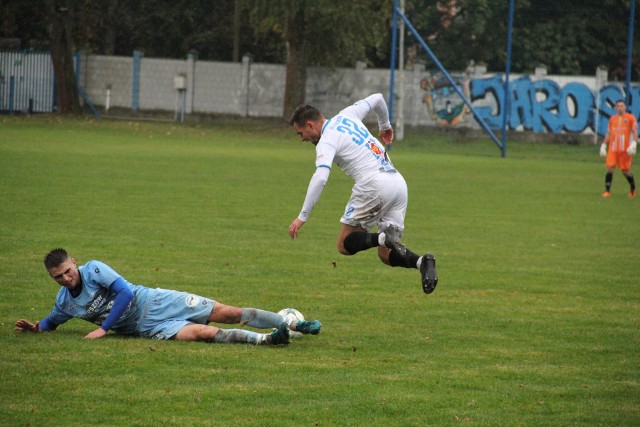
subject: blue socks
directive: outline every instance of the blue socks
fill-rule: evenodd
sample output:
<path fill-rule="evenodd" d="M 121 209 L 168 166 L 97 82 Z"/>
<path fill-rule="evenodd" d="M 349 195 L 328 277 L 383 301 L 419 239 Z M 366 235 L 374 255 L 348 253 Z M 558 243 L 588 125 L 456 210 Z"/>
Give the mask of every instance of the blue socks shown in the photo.
<path fill-rule="evenodd" d="M 276 328 L 285 321 L 282 316 L 276 313 L 254 308 L 242 308 L 241 324 L 250 326 L 256 328 Z"/>

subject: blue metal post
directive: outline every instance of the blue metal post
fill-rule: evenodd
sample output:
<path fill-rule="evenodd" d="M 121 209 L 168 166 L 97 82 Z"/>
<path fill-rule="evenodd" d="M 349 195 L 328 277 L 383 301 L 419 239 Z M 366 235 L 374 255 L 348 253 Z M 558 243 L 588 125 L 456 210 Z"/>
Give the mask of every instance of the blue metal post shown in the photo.
<path fill-rule="evenodd" d="M 397 20 L 398 0 L 394 0 L 393 12 L 392 19 L 392 31 L 391 52 L 390 75 L 389 101 L 388 103 L 389 119 L 392 124 L 393 122 L 393 115 L 394 93 L 394 78 L 396 62 L 397 36 L 398 28 L 397 24 Z"/>
<path fill-rule="evenodd" d="M 511 62 L 512 33 L 513 27 L 514 5 L 514 0 L 510 0 L 509 5 L 508 27 L 507 32 L 507 42 L 506 63 L 505 74 L 503 108 L 502 144 L 501 151 L 501 155 L 503 159 L 506 155 L 507 124 L 510 111 L 510 93 L 509 86 Z"/>
<path fill-rule="evenodd" d="M 133 52 L 133 64 L 132 87 L 132 96 L 131 105 L 132 111 L 137 111 L 139 107 L 140 76 L 140 68 L 142 52 L 138 50 Z"/>
<path fill-rule="evenodd" d="M 631 100 L 631 86 L 632 60 L 633 38 L 635 7 L 636 0 L 631 0 L 630 5 L 630 13 L 628 31 L 628 40 L 626 76 L 626 81 L 625 85 L 626 89 L 626 103 L 629 107 Z"/>
<path fill-rule="evenodd" d="M 471 102 L 467 99 L 462 91 L 455 82 L 452 77 L 424 41 L 420 35 L 403 13 L 396 8 L 397 14 L 405 23 L 407 28 L 410 30 L 414 37 L 420 44 L 424 50 L 449 82 L 453 88 L 458 94 L 462 100 L 469 108 L 476 120 L 499 148 L 502 148 L 500 142 L 493 132 L 477 113 Z"/>

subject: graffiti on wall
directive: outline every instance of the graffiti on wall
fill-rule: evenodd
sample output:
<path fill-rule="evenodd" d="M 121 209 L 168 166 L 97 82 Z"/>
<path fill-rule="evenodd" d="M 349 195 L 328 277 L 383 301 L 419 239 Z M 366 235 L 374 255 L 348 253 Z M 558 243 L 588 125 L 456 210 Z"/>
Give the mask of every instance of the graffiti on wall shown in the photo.
<path fill-rule="evenodd" d="M 562 87 L 553 80 L 533 80 L 526 76 L 514 80 L 509 83 L 509 109 L 508 126 L 512 129 L 520 128 L 537 132 L 549 131 L 553 133 L 568 132 L 580 133 L 588 129 L 595 130 L 602 136 L 606 133 L 608 120 L 615 112 L 613 106 L 617 100 L 626 98 L 623 88 L 618 85 L 610 84 L 604 86 L 595 94 L 584 84 L 577 82 L 571 82 Z M 472 80 L 470 86 L 470 98 L 478 115 L 493 129 L 500 129 L 502 125 L 502 114 L 504 99 L 504 76 L 498 75 L 490 78 Z M 640 86 L 632 86 L 627 110 L 636 117 L 640 117 Z"/>
<path fill-rule="evenodd" d="M 462 122 L 469 113 L 469 109 L 460 98 L 456 91 L 442 73 L 433 73 L 420 81 L 421 90 L 426 92 L 421 99 L 426 106 L 431 118 L 439 124 L 445 126 L 454 126 Z M 469 98 L 469 85 L 467 79 L 459 76 L 452 76 L 457 87 Z"/>

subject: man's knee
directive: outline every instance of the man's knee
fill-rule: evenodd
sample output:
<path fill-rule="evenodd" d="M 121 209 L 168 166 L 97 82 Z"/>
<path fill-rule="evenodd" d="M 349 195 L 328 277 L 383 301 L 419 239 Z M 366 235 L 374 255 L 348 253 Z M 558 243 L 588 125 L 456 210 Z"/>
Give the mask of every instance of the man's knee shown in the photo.
<path fill-rule="evenodd" d="M 351 255 L 355 254 L 360 251 L 369 249 L 375 245 L 371 236 L 373 236 L 368 233 L 363 231 L 354 231 L 345 237 L 341 247 L 339 242 L 338 250 L 343 254 L 346 255 Z"/>
<path fill-rule="evenodd" d="M 217 301 L 208 319 L 209 322 L 224 323 L 239 323 L 241 319 L 242 315 L 242 310 L 241 308 L 223 304 L 218 302 Z"/>
<path fill-rule="evenodd" d="M 183 341 L 212 341 L 219 330 L 219 328 L 214 326 L 195 324 L 189 324 L 181 329 L 175 337 L 176 340 Z"/>
<path fill-rule="evenodd" d="M 353 254 L 348 251 L 345 247 L 344 244 L 344 240 L 341 240 L 337 242 L 337 247 L 338 251 L 340 254 L 348 256 L 353 255 Z"/>

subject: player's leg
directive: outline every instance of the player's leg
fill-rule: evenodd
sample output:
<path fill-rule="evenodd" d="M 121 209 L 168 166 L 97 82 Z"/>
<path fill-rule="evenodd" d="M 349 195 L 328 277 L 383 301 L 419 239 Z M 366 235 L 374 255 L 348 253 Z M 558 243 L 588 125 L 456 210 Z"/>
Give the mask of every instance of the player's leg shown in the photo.
<path fill-rule="evenodd" d="M 382 262 L 393 267 L 414 268 L 418 269 L 420 272 L 423 291 L 428 294 L 434 290 L 438 282 L 438 276 L 435 261 L 435 257 L 430 253 L 420 256 L 408 249 L 407 248 L 404 255 L 402 255 L 394 249 L 380 246 L 378 249 L 378 256 Z"/>
<path fill-rule="evenodd" d="M 399 252 L 403 253 L 404 247 L 400 240 L 402 233 L 402 223 L 396 224 L 390 223 L 379 229 L 379 233 L 367 232 L 372 228 L 381 224 L 380 219 L 384 214 L 388 207 L 394 204 L 399 192 L 405 194 L 405 211 L 406 209 L 406 184 L 400 173 L 381 174 L 365 186 L 361 185 L 354 186 L 350 199 L 347 204 L 343 215 L 340 221 L 342 225 L 338 236 L 337 245 L 338 251 L 344 255 L 353 255 L 361 251 L 380 246 L 395 248 Z"/>
<path fill-rule="evenodd" d="M 378 237 L 377 233 L 369 233 L 360 226 L 356 226 L 348 224 L 342 223 L 341 224 L 337 240 L 337 248 L 339 253 L 343 255 L 353 255 L 361 251 L 369 249 L 378 246 Z"/>
<path fill-rule="evenodd" d="M 288 344 L 289 340 L 289 333 L 285 324 L 281 324 L 271 334 L 262 334 L 247 330 L 239 329 L 222 329 L 214 326 L 195 324 L 191 323 L 182 327 L 174 337 L 175 340 L 182 341 L 203 341 L 213 343 L 223 343 L 236 344 L 238 343 L 260 345 L 269 345 Z"/>
<path fill-rule="evenodd" d="M 625 171 L 622 171 L 628 182 L 630 187 L 629 197 L 636 197 L 636 188 L 634 176 L 629 170 Z"/>
<path fill-rule="evenodd" d="M 420 271 L 423 290 L 426 293 L 431 293 L 436 287 L 438 280 L 434 256 L 430 253 L 420 256 L 409 249 L 402 244 L 403 251 L 399 250 L 393 245 L 387 244 L 388 237 L 385 241 L 387 247 L 380 246 L 378 249 L 378 256 L 382 262 L 393 267 L 415 268 Z M 383 178 L 388 181 L 384 184 L 385 191 L 382 197 L 390 202 L 384 206 L 380 220 L 379 229 L 388 234 L 390 230 L 400 230 L 396 236 L 399 243 L 402 235 L 408 202 L 408 194 L 404 180 L 401 176 L 391 176 Z"/>
<path fill-rule="evenodd" d="M 151 289 L 147 297 L 148 301 L 148 308 L 138 326 L 138 333 L 143 337 L 158 339 L 170 339 L 194 341 L 223 342 L 244 342 L 258 344 L 283 343 L 288 340 L 288 334 L 285 338 L 281 325 L 286 329 L 283 317 L 271 312 L 275 320 L 268 322 L 268 326 L 261 325 L 257 327 L 273 327 L 278 329 L 267 336 L 250 331 L 231 332 L 227 329 L 221 329 L 207 324 L 212 321 L 220 323 L 240 323 L 242 318 L 242 309 L 222 304 L 211 299 L 196 295 L 178 291 L 159 289 Z M 265 321 L 259 315 L 260 322 Z"/>
<path fill-rule="evenodd" d="M 631 169 L 632 157 L 627 154 L 628 153 L 623 153 L 622 159 L 620 161 L 620 168 L 623 174 L 627 180 L 630 187 L 630 191 L 627 195 L 632 198 L 636 196 L 636 187 L 634 177 L 630 170 Z"/>
<path fill-rule="evenodd" d="M 380 257 L 380 249 L 388 249 L 393 248 L 402 253 L 407 250 L 400 240 L 402 232 L 400 228 L 395 226 L 391 226 L 379 233 L 373 233 L 365 231 L 362 227 L 356 227 L 342 223 L 337 242 L 338 251 L 344 255 L 353 255 L 361 251 L 376 247 L 380 248 L 378 252 Z M 383 252 L 388 254 L 388 251 Z"/>
<path fill-rule="evenodd" d="M 607 170 L 605 176 L 605 192 L 603 193 L 603 197 L 610 197 L 610 192 L 612 183 L 613 173 L 613 168 L 607 168 Z"/>
<path fill-rule="evenodd" d="M 605 180 L 605 191 L 602 195 L 603 197 L 608 198 L 610 197 L 610 194 L 614 169 L 618 161 L 616 154 L 613 150 L 609 150 L 606 158 L 605 165 L 606 169 Z"/>
<path fill-rule="evenodd" d="M 217 301 L 208 318 L 208 322 L 247 325 L 256 328 L 264 329 L 269 328 L 277 328 L 286 321 L 280 314 L 256 308 L 241 308 L 223 304 Z M 292 330 L 307 334 L 317 335 L 320 331 L 322 324 L 317 320 L 306 320 L 293 323 L 289 326 Z"/>
<path fill-rule="evenodd" d="M 220 329 L 215 326 L 205 325 L 189 323 L 180 329 L 174 337 L 175 340 L 180 341 L 204 341 L 213 342 L 213 339 Z"/>
<path fill-rule="evenodd" d="M 230 324 L 239 324 L 246 325 L 257 328 L 275 328 L 284 322 L 284 318 L 279 314 L 272 312 L 255 308 L 241 308 L 223 304 L 217 301 L 216 302 L 207 320 L 210 322 Z"/>

